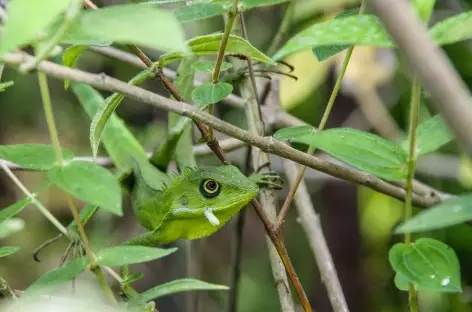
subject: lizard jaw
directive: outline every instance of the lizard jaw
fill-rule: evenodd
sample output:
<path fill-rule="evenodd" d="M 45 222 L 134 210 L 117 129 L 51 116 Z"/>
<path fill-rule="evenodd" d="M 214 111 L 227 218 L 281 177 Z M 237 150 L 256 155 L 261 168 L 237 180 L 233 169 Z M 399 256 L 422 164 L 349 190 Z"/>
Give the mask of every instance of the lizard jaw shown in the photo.
<path fill-rule="evenodd" d="M 204 208 L 204 214 L 207 219 L 212 225 L 216 227 L 216 226 L 220 225 L 220 223 L 219 219 L 215 216 L 213 212 L 213 208 L 208 207 L 210 208 Z"/>

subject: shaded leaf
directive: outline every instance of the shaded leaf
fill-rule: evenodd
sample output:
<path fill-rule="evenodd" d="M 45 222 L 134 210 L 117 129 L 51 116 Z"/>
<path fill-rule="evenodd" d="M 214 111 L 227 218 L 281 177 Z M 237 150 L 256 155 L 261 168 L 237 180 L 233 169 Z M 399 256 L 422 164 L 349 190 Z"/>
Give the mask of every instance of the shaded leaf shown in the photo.
<path fill-rule="evenodd" d="M 2 37 L 0 41 L 0 55 L 10 52 L 16 48 L 29 43 L 38 38 L 43 29 L 53 22 L 56 17 L 67 8 L 71 0 L 44 0 L 40 1 L 22 0 L 10 0 L 7 5 L 7 14 L 8 18 L 4 23 L 4 27 L 2 33 Z"/>
<path fill-rule="evenodd" d="M 402 180 L 406 178 L 407 170 L 407 155 L 400 147 L 389 141 L 383 138 L 373 134 L 354 129 L 346 128 L 336 128 L 317 132 L 314 134 L 291 138 L 291 141 L 307 144 L 313 147 L 318 148 L 330 154 L 335 158 L 361 170 L 365 171 L 384 179 L 391 180 Z"/>
<path fill-rule="evenodd" d="M 99 206 L 105 210 L 121 216 L 122 214 L 122 199 L 120 186 L 116 178 L 106 169 L 96 164 L 83 161 L 73 161 L 64 164 L 63 166 L 58 166 L 54 167 L 48 171 L 48 176 L 51 181 L 65 191 L 71 194 L 77 198 L 91 204 Z"/>
<path fill-rule="evenodd" d="M 178 20 L 182 23 L 204 19 L 220 15 L 225 13 L 226 9 L 221 5 L 217 3 L 196 3 L 189 6 L 182 7 L 175 10 L 174 13 Z"/>
<path fill-rule="evenodd" d="M 306 125 L 304 126 L 297 126 L 285 128 L 280 129 L 275 132 L 273 136 L 275 139 L 283 141 L 284 140 L 290 140 L 290 139 L 308 135 L 315 133 L 317 131 L 311 126 Z"/>
<path fill-rule="evenodd" d="M 6 88 L 10 87 L 10 86 L 14 85 L 14 82 L 12 81 L 6 81 L 8 82 L 4 82 L 0 83 L 0 92 L 4 92 Z"/>
<path fill-rule="evenodd" d="M 86 45 L 72 45 L 65 50 L 63 54 L 63 65 L 66 66 L 71 67 L 75 67 L 77 61 L 82 52 L 88 48 L 88 46 Z M 64 87 L 66 90 L 69 86 L 70 82 L 69 80 L 64 80 Z"/>
<path fill-rule="evenodd" d="M 222 285 L 212 284 L 198 280 L 194 279 L 179 279 L 155 287 L 137 295 L 136 297 L 132 298 L 129 304 L 132 306 L 140 305 L 163 296 L 167 295 L 186 291 L 199 290 L 228 290 L 229 287 Z"/>
<path fill-rule="evenodd" d="M 140 272 L 138 273 L 133 273 L 128 275 L 121 283 L 121 285 L 128 285 L 143 278 L 144 277 L 144 273 Z"/>
<path fill-rule="evenodd" d="M 394 245 L 389 252 L 389 259 L 393 269 L 415 284 L 416 288 L 421 291 L 458 292 L 462 292 L 460 276 L 460 269 L 458 260 L 454 250 L 447 245 L 434 239 L 426 238 L 421 238 L 410 244 L 399 243 Z"/>
<path fill-rule="evenodd" d="M 411 219 L 400 225 L 395 231 L 395 233 L 418 232 L 444 228 L 466 222 L 472 220 L 472 194 L 467 194 L 451 199 L 442 202 L 434 206 L 420 212 Z"/>
<path fill-rule="evenodd" d="M 100 143 L 100 139 L 103 131 L 110 117 L 125 97 L 122 93 L 115 93 L 106 99 L 104 105 L 102 105 L 92 119 L 90 127 L 90 137 L 89 137 L 92 150 L 93 157 L 95 158 L 98 152 L 98 148 Z M 132 85 L 139 85 L 149 78 L 154 75 L 153 70 L 154 69 L 148 68 L 139 73 L 131 79 L 128 83 Z"/>
<path fill-rule="evenodd" d="M 112 266 L 122 266 L 131 264 L 147 262 L 164 257 L 176 251 L 178 248 L 174 248 L 164 249 L 151 247 L 141 246 L 130 246 L 117 246 L 104 249 L 100 250 L 97 254 L 97 263 L 101 265 Z"/>
<path fill-rule="evenodd" d="M 20 247 L 14 246 L 0 246 L 0 258 L 5 257 L 6 257 L 15 253 L 19 251 L 20 249 Z"/>
<path fill-rule="evenodd" d="M 31 199 L 29 197 L 21 200 L 7 207 L 0 210 L 0 224 L 5 221 L 11 218 L 20 212 L 31 203 Z"/>
<path fill-rule="evenodd" d="M 28 169 L 39 170 L 47 170 L 53 167 L 57 164 L 56 157 L 53 147 L 51 145 L 35 144 L 19 144 L 15 145 L 4 145 L 0 146 L 0 158 L 16 164 Z M 72 152 L 66 149 L 62 149 L 62 156 L 65 161 L 70 160 L 74 157 Z"/>
<path fill-rule="evenodd" d="M 197 72 L 208 72 L 212 73 L 214 70 L 216 66 L 216 61 L 200 61 L 193 64 L 192 65 L 192 69 Z M 222 62 L 220 69 L 220 71 L 224 71 L 229 69 L 233 67 L 234 66 L 230 63 L 226 62 Z"/>
<path fill-rule="evenodd" d="M 454 16 L 446 19 L 434 25 L 430 30 L 430 34 L 432 38 L 437 44 L 442 45 L 452 44 L 453 43 L 470 39 L 472 38 L 472 11 L 468 11 Z"/>
<path fill-rule="evenodd" d="M 188 52 L 172 52 L 163 54 L 159 59 L 159 64 L 162 68 L 175 61 L 177 61 L 187 57 L 196 56 L 217 55 L 219 51 L 220 45 L 223 35 L 222 33 L 218 34 L 199 36 L 186 41 L 190 51 Z M 225 55 L 229 56 L 233 55 L 241 55 L 253 60 L 273 65 L 276 63 L 267 56 L 250 44 L 247 40 L 235 35 L 230 35 L 225 51 Z"/>
<path fill-rule="evenodd" d="M 192 98 L 195 104 L 200 105 L 213 104 L 218 102 L 229 95 L 233 89 L 232 85 L 227 83 L 214 83 L 210 82 L 201 85 L 195 88 L 192 92 Z"/>
<path fill-rule="evenodd" d="M 394 279 L 395 286 L 400 290 L 404 291 L 408 291 L 409 289 L 409 284 L 410 280 L 406 277 L 400 273 L 397 272 Z"/>
<path fill-rule="evenodd" d="M 366 14 L 334 19 L 326 22 L 316 24 L 304 30 L 293 37 L 271 58 L 274 60 L 280 60 L 294 53 L 310 48 L 312 49 L 316 47 L 338 45 L 363 45 L 381 47 L 393 47 L 394 45 L 380 21 L 373 15 Z"/>
<path fill-rule="evenodd" d="M 98 206 L 90 204 L 87 204 L 80 212 L 79 216 L 81 224 L 85 225 L 96 212 L 99 208 Z M 67 227 L 68 232 L 72 232 L 76 234 L 77 237 L 79 237 L 78 226 L 77 228 L 77 224 L 74 219 Z"/>

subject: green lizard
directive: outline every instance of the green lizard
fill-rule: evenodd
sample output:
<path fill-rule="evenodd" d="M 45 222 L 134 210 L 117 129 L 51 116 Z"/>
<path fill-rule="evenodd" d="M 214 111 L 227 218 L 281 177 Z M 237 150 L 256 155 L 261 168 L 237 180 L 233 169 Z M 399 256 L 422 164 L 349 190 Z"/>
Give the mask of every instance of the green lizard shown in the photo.
<path fill-rule="evenodd" d="M 259 185 L 278 186 L 272 181 L 273 175 L 266 176 L 256 173 L 248 178 L 240 172 L 238 168 L 231 165 L 206 168 L 186 168 L 178 175 L 171 177 L 150 163 L 145 151 L 119 118 L 113 114 L 109 120 L 102 134 L 102 141 L 109 155 L 120 172 L 122 184 L 130 193 L 133 211 L 141 225 L 149 231 L 129 240 L 127 244 L 152 246 L 169 243 L 178 239 L 198 239 L 211 235 L 220 229 L 228 220 L 253 199 L 257 196 Z M 92 88 L 83 84 L 74 84 L 73 89 L 85 111 L 92 118 L 104 101 L 100 94 Z M 192 121 L 182 116 L 174 129 L 170 145 L 175 146 L 175 138 L 179 136 Z"/>

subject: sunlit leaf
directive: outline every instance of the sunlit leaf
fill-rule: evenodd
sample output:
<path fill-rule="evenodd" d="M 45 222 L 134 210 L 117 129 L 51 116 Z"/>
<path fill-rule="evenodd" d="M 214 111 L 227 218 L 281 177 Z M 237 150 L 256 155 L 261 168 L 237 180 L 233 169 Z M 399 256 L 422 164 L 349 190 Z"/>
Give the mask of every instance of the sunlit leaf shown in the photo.
<path fill-rule="evenodd" d="M 178 20 L 182 23 L 204 19 L 220 15 L 225 13 L 226 9 L 222 5 L 215 3 L 196 3 L 189 6 L 185 6 L 177 9 L 174 12 Z"/>
<path fill-rule="evenodd" d="M 191 39 L 187 42 L 190 52 L 172 52 L 163 54 L 159 59 L 159 65 L 163 67 L 175 61 L 191 56 L 195 56 L 218 55 L 223 34 L 219 34 L 199 36 Z M 267 56 L 250 44 L 247 40 L 235 35 L 230 35 L 225 51 L 225 55 L 243 56 L 253 60 L 274 65 L 276 63 Z"/>
<path fill-rule="evenodd" d="M 345 128 L 335 128 L 317 132 L 314 134 L 291 138 L 291 141 L 296 142 L 303 143 L 322 150 L 328 153 L 337 159 L 359 169 L 388 180 L 402 180 L 406 178 L 407 170 L 407 155 L 400 147 L 389 141 L 376 135 L 355 129 Z"/>
<path fill-rule="evenodd" d="M 460 268 L 458 260 L 454 250 L 447 245 L 434 239 L 426 238 L 421 238 L 410 244 L 399 243 L 394 245 L 390 250 L 389 255 L 389 259 L 393 269 L 415 284 L 416 288 L 421 291 L 458 292 L 462 292 L 460 274 Z"/>
<path fill-rule="evenodd" d="M 400 225 L 395 231 L 395 233 L 418 232 L 440 229 L 459 224 L 472 220 L 472 194 L 467 194 L 444 201 L 434 206 L 420 212 L 411 219 Z"/>
<path fill-rule="evenodd" d="M 4 82 L 0 83 L 0 92 L 6 91 L 5 90 L 5 89 L 15 84 L 14 83 L 13 81 L 6 81 L 8 82 Z"/>
<path fill-rule="evenodd" d="M 293 37 L 271 58 L 274 60 L 280 60 L 292 54 L 309 48 L 312 49 L 316 47 L 339 45 L 360 45 L 382 47 L 393 47 L 394 45 L 380 21 L 373 15 L 366 14 L 334 19 L 326 22 L 316 24 L 300 32 Z"/>
<path fill-rule="evenodd" d="M 20 247 L 14 246 L 0 246 L 0 258 L 9 256 L 19 251 L 20 249 Z"/>
<path fill-rule="evenodd" d="M 193 64 L 192 65 L 192 69 L 197 72 L 213 72 L 216 66 L 216 61 L 200 61 Z M 220 69 L 220 71 L 224 71 L 229 69 L 233 67 L 231 63 L 226 62 L 222 62 Z"/>
<path fill-rule="evenodd" d="M 83 161 L 72 161 L 60 166 L 54 167 L 48 171 L 48 176 L 51 182 L 58 186 L 65 191 L 71 194 L 77 198 L 85 202 L 99 206 L 105 210 L 121 216 L 122 212 L 121 188 L 117 180 L 110 171 L 96 164 Z"/>
<path fill-rule="evenodd" d="M 429 20 L 435 4 L 436 0 L 413 0 L 412 3 L 413 8 L 415 9 L 422 20 L 426 22 Z"/>
<path fill-rule="evenodd" d="M 440 45 L 445 45 L 450 44 L 461 41 L 467 40 L 472 38 L 472 11 L 468 11 L 451 17 L 439 22 L 432 27 L 430 31 L 430 35 L 435 42 Z"/>
<path fill-rule="evenodd" d="M 48 170 L 57 164 L 56 157 L 53 147 L 51 145 L 35 144 L 18 144 L 16 145 L 4 145 L 0 146 L 0 158 L 16 164 L 28 169 L 39 170 Z M 71 160 L 74 156 L 72 152 L 66 149 L 62 149 L 62 156 L 64 160 Z"/>
<path fill-rule="evenodd" d="M 130 246 L 117 246 L 104 249 L 97 252 L 97 260 L 98 264 L 102 265 L 111 266 L 120 266 L 151 261 L 157 259 L 164 257 L 176 251 L 178 248 L 174 248 L 164 249 L 151 247 L 139 246 Z"/>
<path fill-rule="evenodd" d="M 305 125 L 307 126 L 297 126 L 279 129 L 274 133 L 273 137 L 278 140 L 290 140 L 290 139 L 308 135 L 315 133 L 316 130 L 311 126 Z"/>
<path fill-rule="evenodd" d="M 195 104 L 200 105 L 213 104 L 218 102 L 224 98 L 231 94 L 233 88 L 231 84 L 225 83 L 214 83 L 210 82 L 201 85 L 195 88 L 192 92 L 192 98 Z"/>

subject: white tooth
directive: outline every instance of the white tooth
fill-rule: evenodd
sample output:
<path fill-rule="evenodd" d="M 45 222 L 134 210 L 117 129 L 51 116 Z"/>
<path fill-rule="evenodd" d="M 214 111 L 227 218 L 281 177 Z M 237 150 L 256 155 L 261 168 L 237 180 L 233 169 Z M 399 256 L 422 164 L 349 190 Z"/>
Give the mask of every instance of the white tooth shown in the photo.
<path fill-rule="evenodd" d="M 212 208 L 205 208 L 204 210 L 204 214 L 205 216 L 208 220 L 213 226 L 218 226 L 220 223 L 219 219 L 213 214 Z"/>

